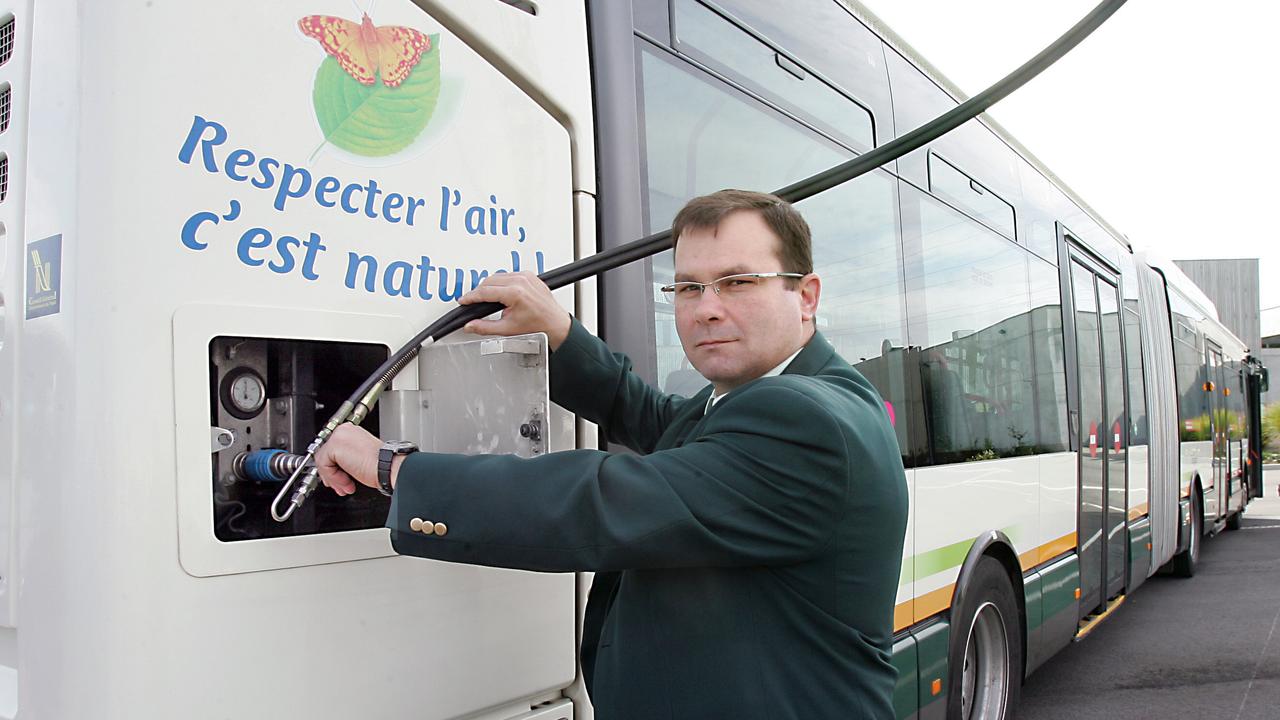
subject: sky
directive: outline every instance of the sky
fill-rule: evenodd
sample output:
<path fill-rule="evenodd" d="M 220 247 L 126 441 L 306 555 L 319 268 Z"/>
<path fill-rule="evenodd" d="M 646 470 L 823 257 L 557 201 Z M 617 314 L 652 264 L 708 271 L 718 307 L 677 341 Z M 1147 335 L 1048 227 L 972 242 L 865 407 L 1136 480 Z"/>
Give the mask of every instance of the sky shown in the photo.
<path fill-rule="evenodd" d="M 1260 258 L 1261 309 L 1280 306 L 1280 144 L 1277 93 L 1280 88 L 1280 4 L 1258 0 L 1221 0 L 1211 3 L 1182 0 L 1129 0 L 1110 20 L 1059 62 L 991 109 L 988 113 L 1139 249 L 1151 248 L 1172 259 Z M 866 6 L 965 93 L 977 94 L 1044 48 L 1098 4 L 1090 0 L 862 0 Z"/>

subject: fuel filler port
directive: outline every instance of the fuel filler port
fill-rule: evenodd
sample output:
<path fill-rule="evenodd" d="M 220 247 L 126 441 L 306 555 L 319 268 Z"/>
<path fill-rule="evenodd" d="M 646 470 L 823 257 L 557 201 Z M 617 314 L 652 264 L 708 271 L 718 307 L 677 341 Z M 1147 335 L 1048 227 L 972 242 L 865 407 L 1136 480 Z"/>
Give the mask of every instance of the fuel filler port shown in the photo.
<path fill-rule="evenodd" d="M 210 376 L 214 518 L 214 535 L 222 542 L 345 531 L 383 526 L 391 502 L 375 490 L 362 487 L 352 496 L 341 497 L 320 490 L 285 523 L 278 523 L 271 519 L 270 504 L 324 422 L 346 398 L 345 394 L 358 385 L 388 357 L 389 349 L 383 345 L 217 336 L 210 343 Z M 362 425 L 376 436 L 380 430 L 376 411 Z"/>

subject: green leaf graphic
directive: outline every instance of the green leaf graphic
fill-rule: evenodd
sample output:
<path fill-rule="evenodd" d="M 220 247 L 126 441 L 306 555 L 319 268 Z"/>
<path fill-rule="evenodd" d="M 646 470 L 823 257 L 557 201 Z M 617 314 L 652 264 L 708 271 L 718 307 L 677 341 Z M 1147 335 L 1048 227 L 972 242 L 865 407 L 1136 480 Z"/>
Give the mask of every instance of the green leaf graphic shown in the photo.
<path fill-rule="evenodd" d="M 395 88 L 388 87 L 378 78 L 372 86 L 363 85 L 344 71 L 334 57 L 327 55 L 317 72 L 313 89 L 313 101 L 317 118 L 326 142 L 358 155 L 372 157 L 387 156 L 402 150 L 413 142 L 426 126 L 436 106 L 440 88 L 439 34 L 432 34 L 431 46 L 401 85 Z"/>

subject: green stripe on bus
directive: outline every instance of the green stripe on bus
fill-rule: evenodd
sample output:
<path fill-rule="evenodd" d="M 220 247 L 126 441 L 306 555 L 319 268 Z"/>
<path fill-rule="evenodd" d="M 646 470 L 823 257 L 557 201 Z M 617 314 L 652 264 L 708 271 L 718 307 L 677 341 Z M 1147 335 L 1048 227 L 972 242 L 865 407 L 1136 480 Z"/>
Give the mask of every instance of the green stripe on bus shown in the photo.
<path fill-rule="evenodd" d="M 918 581 L 938 573 L 960 567 L 976 539 L 970 538 L 923 553 L 904 558 L 900 573 L 900 584 L 905 584 L 914 580 Z M 1016 544 L 1021 534 L 1020 526 L 1011 526 L 1000 531 Z"/>
<path fill-rule="evenodd" d="M 918 555 L 904 560 L 901 578 L 903 583 L 922 579 L 934 574 L 961 566 L 970 548 L 974 544 L 974 539 L 968 539 Z"/>

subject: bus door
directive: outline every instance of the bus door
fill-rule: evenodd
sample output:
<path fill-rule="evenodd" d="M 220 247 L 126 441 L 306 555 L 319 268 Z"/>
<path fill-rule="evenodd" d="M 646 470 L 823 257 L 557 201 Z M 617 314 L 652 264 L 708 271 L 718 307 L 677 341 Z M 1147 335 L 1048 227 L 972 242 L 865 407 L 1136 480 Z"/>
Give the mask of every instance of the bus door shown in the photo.
<path fill-rule="evenodd" d="M 1245 377 L 1246 391 L 1246 403 L 1247 452 L 1246 465 L 1249 490 L 1248 499 L 1263 497 L 1262 475 L 1261 440 L 1261 395 L 1267 388 L 1267 369 L 1263 367 L 1254 359 L 1247 359 L 1248 370 Z"/>
<path fill-rule="evenodd" d="M 1124 590 L 1127 567 L 1126 511 L 1127 505 L 1127 418 L 1124 376 L 1122 328 L 1117 275 L 1073 251 L 1069 269 L 1074 309 L 1073 349 L 1078 393 L 1073 413 L 1078 441 L 1079 472 L 1078 549 L 1081 577 L 1081 616 L 1087 615 Z"/>
<path fill-rule="evenodd" d="M 1206 498 L 1206 511 L 1210 510 L 1209 506 L 1212 501 L 1212 513 L 1207 516 L 1216 519 L 1228 506 L 1231 492 L 1230 483 L 1229 431 L 1224 389 L 1226 388 L 1223 358 L 1221 349 L 1206 338 L 1206 346 L 1208 357 L 1208 369 L 1205 389 L 1209 398 L 1209 424 L 1212 441 L 1212 473 L 1213 491 L 1205 493 L 1213 499 Z"/>

